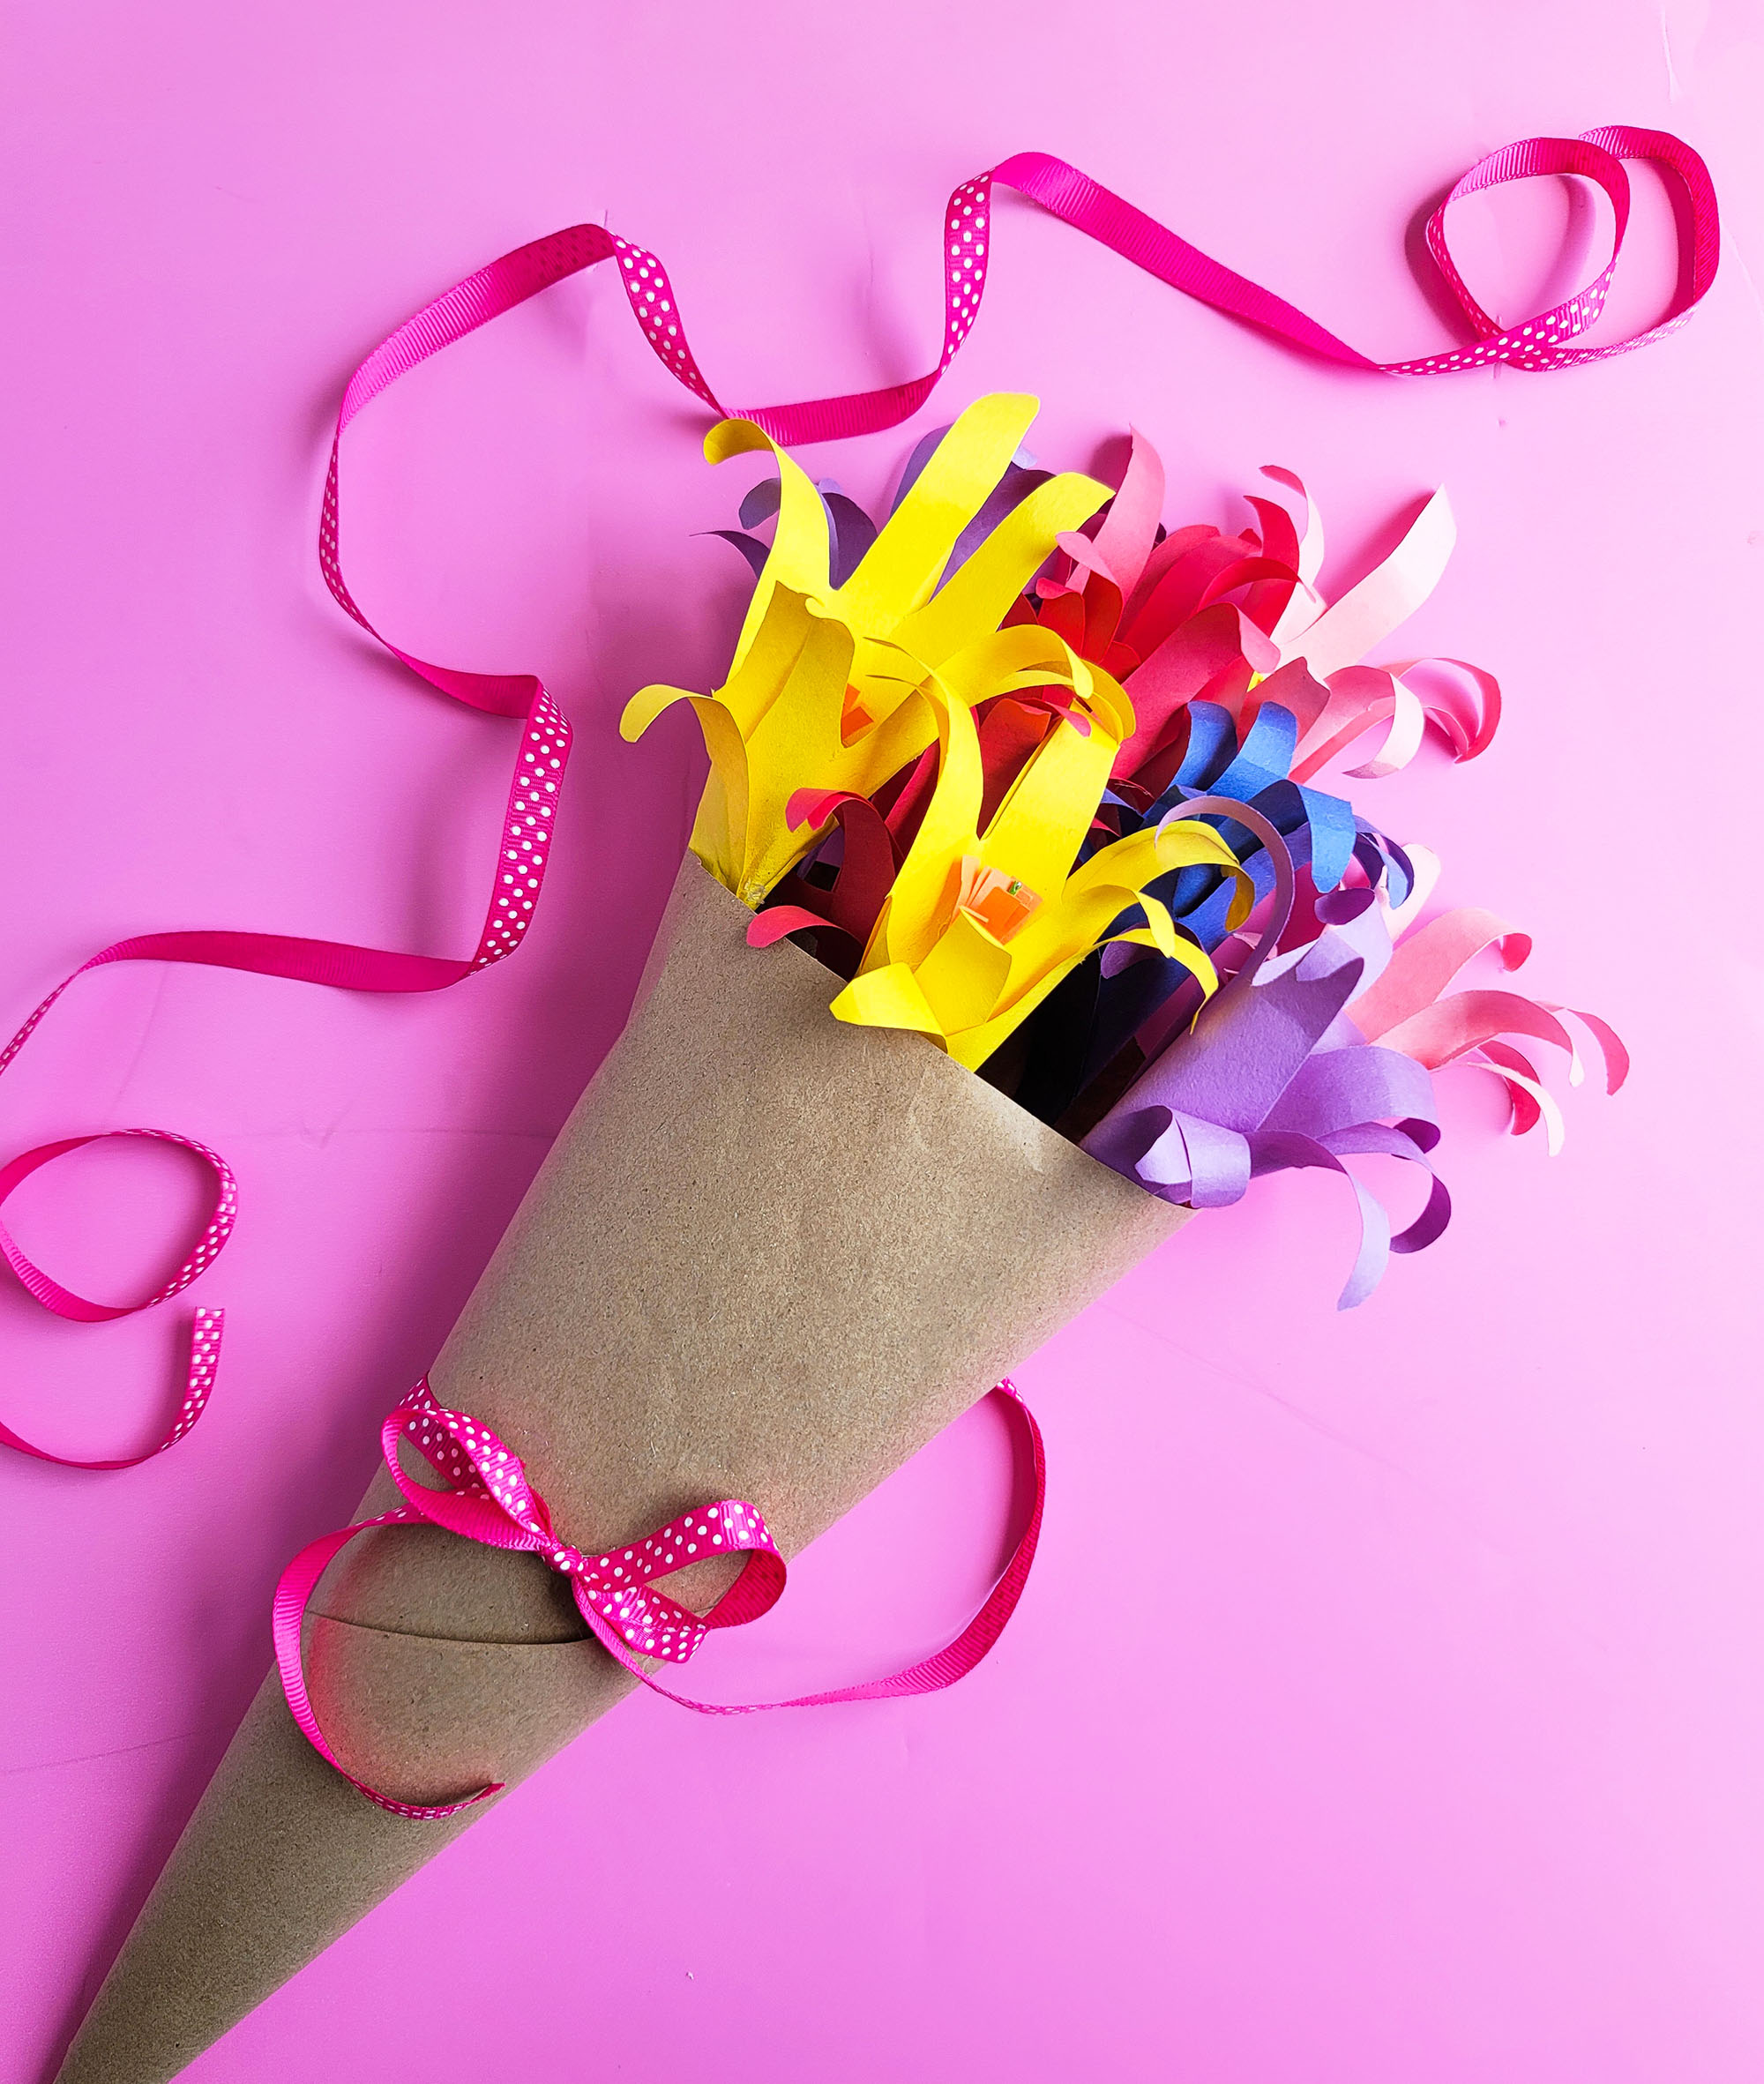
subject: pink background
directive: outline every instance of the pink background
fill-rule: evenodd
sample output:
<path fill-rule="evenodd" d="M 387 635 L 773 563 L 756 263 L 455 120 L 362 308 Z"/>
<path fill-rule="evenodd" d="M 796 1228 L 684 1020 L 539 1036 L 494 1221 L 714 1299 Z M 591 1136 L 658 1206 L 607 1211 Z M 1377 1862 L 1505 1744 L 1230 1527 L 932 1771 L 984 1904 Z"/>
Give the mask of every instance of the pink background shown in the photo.
<path fill-rule="evenodd" d="M 1043 394 L 1042 457 L 1083 466 L 1136 421 L 1170 465 L 1170 518 L 1226 520 L 1264 460 L 1297 467 L 1320 493 L 1346 579 L 1420 492 L 1449 484 L 1462 548 L 1415 636 L 1502 674 L 1511 721 L 1478 766 L 1428 753 L 1368 805 L 1446 856 L 1447 897 L 1491 905 L 1538 934 L 1533 989 L 1603 1009 L 1638 1058 L 1619 1101 L 1574 1094 L 1566 1155 L 1499 1139 L 1492 1093 L 1447 1079 L 1454 1228 L 1351 1316 L 1331 1306 L 1352 1249 L 1340 1185 L 1289 1178 L 1202 1221 L 1023 1370 L 1054 1472 L 1043 1556 L 1017 1622 L 984 1669 L 946 1698 L 720 1726 L 642 1699 L 584 1740 L 198 2065 L 192 2078 L 499 2079 L 542 2063 L 572 2078 L 1177 2080 L 1217 2084 L 1752 2080 L 1764 2055 L 1764 1410 L 1753 1359 L 1763 975 L 1753 897 L 1761 307 L 1744 263 L 1764 226 L 1764 11 L 1721 0 L 1362 0 L 1244 11 L 1133 4 L 614 8 L 327 0 L 158 9 L 9 3 L 4 93 L 4 975 L 11 1023 L 81 956 L 127 931 L 229 924 L 464 953 L 477 933 L 514 732 L 429 696 L 359 642 L 322 594 L 311 547 L 326 422 L 354 362 L 427 295 L 520 240 L 602 213 L 668 259 L 703 364 L 726 397 L 794 397 L 916 374 L 937 338 L 938 213 L 954 181 L 1024 146 L 1061 152 L 1380 355 L 1444 338 L 1407 264 L 1418 209 L 1481 153 L 1522 133 L 1624 120 L 1678 129 L 1711 159 L 1730 235 L 1723 280 L 1685 334 L 1591 372 L 1384 385 L 1296 362 L 1006 199 L 984 317 L 923 425 L 999 385 Z M 237 1241 L 193 1297 L 230 1311 L 220 1389 L 197 1436 L 159 1464 L 107 1478 L 2 1458 L 0 2080 L 36 2080 L 73 2022 L 260 1676 L 275 1571 L 358 1497 L 380 1415 L 424 1366 L 624 1006 L 683 837 L 692 773 L 684 727 L 624 750 L 612 722 L 635 685 L 715 678 L 743 590 L 733 554 L 709 542 L 753 472 L 706 470 L 691 404 L 660 375 L 605 275 L 562 288 L 412 379 L 352 437 L 345 524 L 356 591 L 389 631 L 440 661 L 542 671 L 578 724 L 578 758 L 545 907 L 517 960 L 440 998 L 382 1002 L 213 972 L 129 968 L 82 982 L 5 1081 L 4 1149 L 94 1126 L 166 1124 L 219 1144 L 243 1181 Z M 975 1417 L 811 1552 L 767 1634 L 721 1650 L 722 1687 L 871 1671 L 933 1642 L 995 1564 L 1006 1474 L 991 1421 Z M 55 1320 L 0 1288 L 7 1417 L 71 1451 L 147 1437 L 169 1392 L 174 1311 L 93 1331 Z M 172 1154 L 79 1159 L 19 1195 L 7 1220 L 64 1279 L 113 1294 L 154 1272 L 197 1191 Z M 1466 265 L 1512 317 L 1598 225 L 1554 190 L 1461 212 Z M 1642 178 L 1636 258 L 1612 317 L 1647 317 L 1668 280 L 1666 209 Z M 892 483 L 908 432 L 817 459 L 862 497 Z"/>

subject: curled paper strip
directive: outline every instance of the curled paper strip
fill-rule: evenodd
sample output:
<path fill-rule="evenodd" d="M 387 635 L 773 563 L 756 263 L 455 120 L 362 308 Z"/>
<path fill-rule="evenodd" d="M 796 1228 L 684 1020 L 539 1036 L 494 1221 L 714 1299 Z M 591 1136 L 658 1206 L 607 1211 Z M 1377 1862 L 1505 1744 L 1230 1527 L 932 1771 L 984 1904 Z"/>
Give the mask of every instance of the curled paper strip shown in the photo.
<path fill-rule="evenodd" d="M 643 1659 L 684 1664 L 711 1631 L 744 1625 L 771 1610 L 784 1589 L 787 1567 L 758 1509 L 744 1501 L 722 1500 L 685 1513 L 647 1537 L 595 1554 L 576 1550 L 556 1533 L 546 1502 L 530 1483 L 522 1460 L 480 1421 L 440 1406 L 424 1378 L 386 1418 L 381 1430 L 385 1464 L 407 1504 L 316 1540 L 292 1559 L 279 1582 L 272 1610 L 274 1647 L 285 1696 L 296 1725 L 322 1757 L 379 1808 L 417 1821 L 447 1817 L 502 1791 L 497 1781 L 452 1800 L 422 1805 L 395 1800 L 348 1773 L 329 1745 L 309 1696 L 303 1667 L 301 1630 L 306 1607 L 330 1563 L 355 1536 L 371 1528 L 427 1523 L 495 1549 L 534 1554 L 567 1580 L 580 1617 L 607 1651 L 648 1688 L 699 1714 L 722 1715 L 901 1697 L 947 1688 L 975 1667 L 996 1642 L 1021 1595 L 1037 1546 L 1044 1502 L 1045 1465 L 1041 1432 L 1013 1385 L 1005 1381 L 992 1390 L 1010 1423 L 1013 1453 L 1032 1483 L 1031 1511 L 1013 1554 L 981 1610 L 957 1638 L 935 1655 L 884 1678 L 778 1701 L 721 1704 L 698 1701 L 657 1684 Z M 736 1583 L 701 1617 L 654 1589 L 654 1580 L 718 1554 L 746 1557 Z M 400 1440 L 408 1441 L 443 1482 L 439 1490 L 418 1483 L 406 1473 L 398 1457 Z"/>
<path fill-rule="evenodd" d="M 1361 1217 L 1361 1246 L 1339 1304 L 1350 1308 L 1372 1291 L 1389 1251 L 1418 1251 L 1442 1233 L 1449 1216 L 1449 1199 L 1436 1177 L 1422 1215 L 1394 1239 L 1381 1206 L 1343 1162 L 1345 1156 L 1375 1152 L 1425 1165 L 1438 1136 L 1428 1072 L 1407 1054 L 1373 1047 L 1336 1023 L 1374 955 L 1355 944 L 1351 925 L 1325 932 L 1292 963 L 1259 979 L 1291 915 L 1297 881 L 1282 835 L 1257 810 L 1225 799 L 1200 797 L 1170 814 L 1182 818 L 1223 813 L 1252 831 L 1273 861 L 1276 885 L 1271 910 L 1249 960 L 1200 1013 L 1192 1032 L 1158 1057 L 1086 1140 L 1086 1149 L 1157 1193 L 1200 1207 L 1224 1206 L 1241 1199 L 1252 1176 L 1312 1165 L 1338 1171 L 1353 1190 Z M 1382 930 L 1376 908 L 1369 905 L 1355 915 L 1376 932 Z"/>

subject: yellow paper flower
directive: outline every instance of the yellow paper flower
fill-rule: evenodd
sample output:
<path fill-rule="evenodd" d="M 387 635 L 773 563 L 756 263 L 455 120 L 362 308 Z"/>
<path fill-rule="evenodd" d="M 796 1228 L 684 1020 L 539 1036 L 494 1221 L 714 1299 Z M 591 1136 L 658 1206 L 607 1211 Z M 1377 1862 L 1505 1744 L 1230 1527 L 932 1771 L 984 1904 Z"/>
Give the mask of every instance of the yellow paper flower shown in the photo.
<path fill-rule="evenodd" d="M 1249 907 L 1251 886 L 1228 846 L 1215 829 L 1192 819 L 1133 834 L 1102 848 L 1073 871 L 1121 741 L 1132 730 L 1132 716 L 1117 683 L 1076 661 L 1080 680 L 1071 716 L 1060 719 L 1032 755 L 981 833 L 983 780 L 979 740 L 969 703 L 931 675 L 920 691 L 936 715 L 940 760 L 936 789 L 872 934 L 856 976 L 832 1004 L 835 1016 L 854 1023 L 913 1029 L 937 1038 L 959 1062 L 976 1068 L 1102 938 L 1150 945 L 1189 967 L 1209 996 L 1218 982 L 1207 954 L 1177 933 L 1167 910 L 1144 886 L 1170 869 L 1203 863 L 1238 878 L 1238 915 Z M 1136 909 L 1146 923 L 1109 934 L 1114 922 Z"/>
<path fill-rule="evenodd" d="M 1210 994 L 1217 981 L 1206 953 L 1177 934 L 1164 907 L 1144 890 L 1160 874 L 1201 863 L 1235 875 L 1245 904 L 1251 886 L 1215 830 L 1192 821 L 1116 840 L 1073 870 L 1120 747 L 1133 733 L 1132 710 L 1118 683 L 1038 622 L 998 626 L 1057 543 L 1108 497 L 1106 487 L 1068 473 L 1034 490 L 939 586 L 953 547 L 1000 479 L 1035 412 L 1035 400 L 1004 395 L 978 400 L 954 425 L 844 586 L 830 584 L 829 534 L 822 497 L 799 467 L 750 422 L 724 422 L 706 442 L 711 460 L 763 447 L 775 454 L 781 479 L 776 532 L 723 685 L 708 697 L 661 685 L 644 689 L 627 707 L 620 728 L 632 739 L 673 701 L 688 700 L 699 717 L 712 766 L 691 844 L 709 870 L 755 909 L 827 829 L 790 818 L 798 798 L 870 797 L 936 742 L 937 784 L 853 979 L 832 1010 L 848 1022 L 916 1029 L 976 1067 L 1103 937 L 1143 943 L 1185 964 Z M 1067 690 L 1070 698 L 980 832 L 985 780 L 974 709 L 995 696 Z M 1128 913 L 1145 922 L 1109 932 Z"/>
<path fill-rule="evenodd" d="M 620 730 L 634 740 L 663 708 L 684 698 L 698 714 L 713 767 L 691 844 L 710 871 L 755 908 L 818 835 L 789 825 L 786 808 L 799 789 L 849 789 L 867 796 L 932 743 L 938 721 L 920 691 L 928 669 L 942 669 L 945 687 L 969 702 L 1013 689 L 1073 683 L 1080 664 L 1058 637 L 1033 629 L 998 630 L 1005 614 L 1057 542 L 1108 498 L 1108 488 L 1073 473 L 1054 477 L 1028 495 L 940 588 L 938 583 L 956 542 L 1002 476 L 1035 413 L 1035 400 L 1003 394 L 979 400 L 960 417 L 844 586 L 831 586 L 827 520 L 820 495 L 797 465 L 750 422 L 722 422 L 706 440 L 711 460 L 765 447 L 775 455 L 781 480 L 776 532 L 723 686 L 709 697 L 662 685 L 640 690 L 625 709 Z"/>
<path fill-rule="evenodd" d="M 734 655 L 736 668 L 757 637 L 777 586 L 793 590 L 851 633 L 855 648 L 853 685 L 861 698 L 873 669 L 887 682 L 896 674 L 889 654 L 902 651 L 932 669 L 999 626 L 1013 601 L 1056 548 L 1058 536 L 1075 529 L 1111 497 L 1109 487 L 1076 473 L 1059 474 L 1034 490 L 1009 513 L 940 589 L 938 584 L 955 544 L 1001 480 L 1039 408 L 1034 397 L 1000 392 L 975 401 L 954 422 L 843 586 L 831 586 L 828 519 L 819 492 L 794 460 L 750 421 L 728 420 L 712 429 L 704 446 L 712 462 L 758 450 L 771 451 L 780 471 L 780 504 L 773 546 L 756 587 Z"/>

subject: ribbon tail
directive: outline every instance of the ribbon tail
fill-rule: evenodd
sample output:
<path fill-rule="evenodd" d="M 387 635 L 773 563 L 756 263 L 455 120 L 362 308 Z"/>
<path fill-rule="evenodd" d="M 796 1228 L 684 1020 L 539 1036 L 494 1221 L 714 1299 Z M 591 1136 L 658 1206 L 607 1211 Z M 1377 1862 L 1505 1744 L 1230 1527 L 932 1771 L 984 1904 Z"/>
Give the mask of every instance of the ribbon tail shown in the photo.
<path fill-rule="evenodd" d="M 272 1630 L 274 1653 L 287 1702 L 295 1722 L 318 1754 L 370 1802 L 385 1811 L 415 1820 L 432 1820 L 450 1816 L 501 1792 L 505 1783 L 492 1783 L 458 1798 L 430 1804 L 410 1804 L 386 1796 L 349 1772 L 332 1750 L 311 1702 L 305 1680 L 301 1646 L 302 1625 L 307 1607 L 328 1565 L 354 1537 L 372 1528 L 419 1523 L 420 1515 L 407 1507 L 401 1507 L 318 1538 L 299 1552 L 283 1572 L 272 1602 Z"/>
<path fill-rule="evenodd" d="M 990 1653 L 1017 1606 L 1028 1577 L 1040 1537 L 1045 1496 L 1045 1450 L 1039 1427 L 1015 1387 L 1007 1382 L 991 1391 L 1008 1423 L 1017 1469 L 1029 1480 L 1031 1502 L 1025 1526 L 1001 1574 L 978 1611 L 957 1636 L 932 1655 L 886 1677 L 778 1700 L 740 1703 L 713 1703 L 693 1699 L 660 1684 L 609 1622 L 578 1592 L 578 1607 L 608 1653 L 653 1692 L 699 1714 L 722 1716 L 908 1697 L 948 1688 L 973 1670 Z"/>
<path fill-rule="evenodd" d="M 134 1455 L 93 1460 L 61 1455 L 34 1444 L 0 1421 L 0 1445 L 56 1466 L 96 1471 L 118 1470 L 136 1467 L 176 1445 L 195 1425 L 206 1408 L 218 1371 L 225 1312 L 217 1309 L 198 1309 L 193 1314 L 183 1393 L 176 1418 L 159 1442 Z"/>

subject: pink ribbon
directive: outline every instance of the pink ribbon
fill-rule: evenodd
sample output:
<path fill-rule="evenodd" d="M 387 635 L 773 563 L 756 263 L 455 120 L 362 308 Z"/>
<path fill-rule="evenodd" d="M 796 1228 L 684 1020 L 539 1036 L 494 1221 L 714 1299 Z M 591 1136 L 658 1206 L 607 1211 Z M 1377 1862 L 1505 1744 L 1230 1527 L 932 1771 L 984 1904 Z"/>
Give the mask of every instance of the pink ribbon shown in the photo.
<path fill-rule="evenodd" d="M 944 218 L 945 320 L 940 359 L 930 373 L 904 385 L 798 403 L 729 408 L 718 400 L 691 353 L 672 283 L 660 258 L 597 225 L 575 225 L 505 254 L 431 302 L 384 342 L 350 380 L 342 420 L 415 363 L 562 279 L 614 258 L 630 305 L 657 359 L 675 378 L 719 415 L 750 418 L 781 445 L 802 446 L 883 430 L 908 419 L 930 396 L 965 340 L 980 309 L 990 261 L 991 192 L 996 183 L 1010 187 L 1170 286 L 1328 361 L 1385 375 L 1441 375 L 1499 361 L 1528 370 L 1560 369 L 1624 353 L 1677 329 L 1708 291 L 1719 265 L 1719 215 L 1707 165 L 1689 146 L 1664 132 L 1613 125 L 1571 139 L 1540 138 L 1519 141 L 1485 157 L 1461 177 L 1427 221 L 1425 243 L 1475 334 L 1473 345 L 1401 361 L 1375 362 L 1280 297 L 1228 269 L 1060 158 L 1035 152 L 1013 155 L 953 191 Z M 1576 175 L 1596 183 L 1613 205 L 1613 247 L 1604 268 L 1574 295 L 1515 326 L 1502 329 L 1469 292 L 1451 255 L 1445 224 L 1451 204 L 1497 185 L 1545 175 Z M 1630 212 L 1626 159 L 1655 164 L 1682 191 L 1689 209 L 1689 251 L 1670 310 L 1657 325 L 1620 341 L 1587 347 L 1570 345 L 1601 316 L 1621 253 Z M 334 574 L 335 450 L 320 543 L 333 591 L 356 614 Z"/>
<path fill-rule="evenodd" d="M 953 191 L 944 219 L 945 324 L 940 357 L 931 372 L 901 386 L 745 411 L 776 441 L 798 446 L 885 429 L 909 417 L 933 391 L 970 330 L 983 293 L 990 258 L 991 190 L 1001 182 L 1172 287 L 1329 362 L 1388 375 L 1436 375 L 1500 362 L 1529 370 L 1564 368 L 1622 353 L 1677 328 L 1708 291 L 1719 265 L 1718 213 L 1713 185 L 1700 156 L 1668 133 L 1615 125 L 1570 139 L 1537 138 L 1510 145 L 1472 167 L 1429 219 L 1425 243 L 1470 325 L 1471 345 L 1405 361 L 1380 362 L 1364 355 L 1278 296 L 1229 270 L 1061 159 L 1043 153 L 1018 153 Z M 629 303 L 662 366 L 719 415 L 726 414 L 691 355 L 668 273 L 655 256 L 596 225 L 577 225 L 503 256 L 430 303 L 385 340 L 355 371 L 344 394 L 329 460 L 319 530 L 320 563 L 333 598 L 368 633 L 437 691 L 487 713 L 527 720 L 505 822 L 497 881 L 478 950 L 464 961 L 254 932 L 192 931 L 140 936 L 101 951 L 47 997 L 0 1056 L 2 1072 L 73 978 L 115 960 L 153 960 L 199 963 L 352 990 L 392 993 L 443 989 L 514 952 L 539 897 L 571 729 L 535 676 L 475 675 L 428 663 L 381 637 L 356 604 L 341 577 L 339 535 L 339 464 L 342 435 L 365 405 L 415 365 L 559 280 L 613 259 Z M 1445 218 L 1452 202 L 1507 182 L 1544 175 L 1577 175 L 1597 183 L 1611 201 L 1615 229 L 1610 261 L 1581 290 L 1519 325 L 1501 329 L 1469 293 L 1449 252 Z M 1688 247 L 1673 301 L 1663 320 L 1634 337 L 1590 347 L 1573 344 L 1602 313 L 1628 226 L 1627 159 L 1653 163 L 1680 190 L 1688 209 Z M 214 1218 L 195 1251 L 153 1297 L 116 1310 L 83 1302 L 40 1271 L 5 1237 L 0 1249 L 34 1296 L 58 1314 L 88 1323 L 167 1301 L 202 1271 L 231 1234 L 235 1195 L 232 1175 L 213 1152 L 167 1131 L 136 1129 L 105 1132 L 176 1142 L 212 1167 L 220 1187 Z M 174 1444 L 201 1413 L 213 1377 L 223 1314 L 218 1310 L 200 1312 L 179 1418 L 150 1454 Z M 0 1171 L 0 1199 L 30 1173 L 93 1137 L 39 1147 Z M 125 1468 L 146 1456 L 87 1462 L 47 1453 L 0 1425 L 0 1441 L 66 1467 Z"/>
<path fill-rule="evenodd" d="M 146 1129 L 128 1129 L 68 1139 L 25 1152 L 0 1169 L 0 1205 L 26 1178 L 56 1159 L 95 1142 L 141 1137 L 188 1148 L 210 1169 L 217 1184 L 213 1206 L 197 1247 L 161 1287 L 140 1302 L 117 1306 L 98 1303 L 72 1293 L 34 1265 L 0 1223 L 0 1252 L 32 1296 L 56 1315 L 81 1323 L 106 1322 L 168 1301 L 195 1280 L 223 1246 L 231 1232 L 236 1210 L 236 1182 L 224 1161 L 208 1147 L 172 1132 Z M 100 1469 L 131 1468 L 176 1444 L 200 1416 L 214 1381 L 225 1315 L 220 1310 L 198 1309 L 194 1313 L 183 1401 L 172 1426 L 161 1440 L 138 1454 L 97 1460 L 72 1460 L 34 1445 L 0 1421 L 0 1443 L 38 1459 L 65 1466 Z M 24 1038 L 20 1035 L 0 1058 L 0 1071 Z M 23 1033 L 26 1034 L 43 1009 L 40 1008 Z"/>
<path fill-rule="evenodd" d="M 583 1620 L 609 1654 L 654 1692 L 699 1714 L 722 1715 L 908 1696 L 950 1686 L 980 1663 L 1003 1631 L 1027 1581 L 1040 1533 L 1045 1493 L 1045 1457 L 1039 1429 L 1011 1383 L 993 1390 L 1011 1424 L 1013 1454 L 1032 1479 L 1032 1503 L 1023 1533 L 986 1602 L 961 1633 L 936 1654 L 886 1677 L 779 1701 L 722 1704 L 699 1701 L 659 1684 L 640 1660 L 685 1664 L 712 1630 L 741 1625 L 770 1610 L 785 1589 L 786 1566 L 756 1506 L 726 1499 L 685 1513 L 642 1540 L 586 1554 L 560 1537 L 521 1460 L 486 1425 L 437 1403 L 425 1378 L 385 1419 L 381 1436 L 385 1463 L 407 1505 L 318 1538 L 301 1551 L 284 1571 L 273 1602 L 273 1636 L 284 1692 L 295 1722 L 319 1754 L 370 1800 L 390 1813 L 420 1820 L 446 1817 L 503 1790 L 499 1781 L 441 1804 L 415 1804 L 391 1799 L 348 1771 L 331 1749 L 310 1699 L 303 1668 L 301 1638 L 303 1614 L 328 1565 L 351 1540 L 369 1528 L 427 1523 L 495 1549 L 532 1553 L 565 1577 Z M 736 1581 L 708 1612 L 700 1617 L 654 1589 L 654 1580 L 718 1553 L 747 1557 Z M 409 1441 L 443 1481 L 437 1490 L 407 1475 L 399 1459 L 400 1440 Z"/>
<path fill-rule="evenodd" d="M 496 877 L 477 948 L 467 959 L 436 957 L 302 937 L 232 930 L 192 930 L 145 935 L 116 944 L 89 959 L 44 998 L 0 1054 L 3 1073 L 52 1006 L 79 975 L 115 962 L 138 959 L 193 963 L 356 990 L 400 993 L 445 989 L 513 953 L 528 929 L 542 884 L 572 736 L 569 724 L 536 677 L 482 676 L 431 666 L 391 645 L 369 624 L 343 585 L 337 556 L 337 447 L 350 420 L 392 375 L 364 386 L 360 370 L 345 396 L 333 448 L 321 527 L 321 561 L 333 594 L 355 620 L 406 665 L 442 692 L 489 714 L 525 718 L 525 728 L 505 808 Z M 235 1178 L 218 1153 L 176 1132 L 139 1127 L 70 1139 L 27 1151 L 0 1169 L 0 1203 L 26 1177 L 59 1156 L 108 1136 L 153 1139 L 188 1148 L 212 1169 L 218 1185 L 214 1212 L 196 1248 L 164 1286 L 139 1303 L 111 1308 L 76 1296 L 33 1264 L 0 1227 L 0 1251 L 33 1297 L 60 1316 L 84 1322 L 105 1321 L 167 1302 L 198 1276 L 225 1245 L 234 1229 L 238 1199 Z M 183 1402 L 168 1433 L 141 1454 L 87 1460 L 56 1454 L 33 1445 L 0 1422 L 0 1443 L 62 1466 L 93 1469 L 129 1468 L 176 1444 L 202 1415 L 217 1371 L 224 1311 L 197 1311 Z"/>

